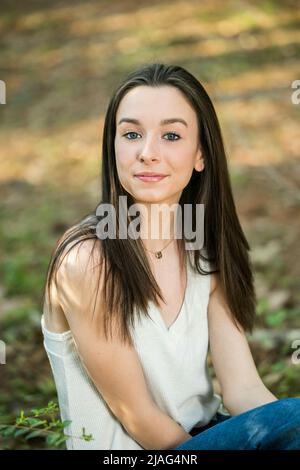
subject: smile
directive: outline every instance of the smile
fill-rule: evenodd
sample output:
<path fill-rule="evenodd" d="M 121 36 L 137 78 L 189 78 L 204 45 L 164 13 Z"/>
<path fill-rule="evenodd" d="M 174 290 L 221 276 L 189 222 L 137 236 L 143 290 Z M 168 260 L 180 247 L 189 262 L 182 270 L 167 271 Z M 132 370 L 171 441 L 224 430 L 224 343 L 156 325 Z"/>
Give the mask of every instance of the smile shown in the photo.
<path fill-rule="evenodd" d="M 168 176 L 149 176 L 135 175 L 135 179 L 136 178 L 144 182 L 157 182 L 162 180 Z"/>

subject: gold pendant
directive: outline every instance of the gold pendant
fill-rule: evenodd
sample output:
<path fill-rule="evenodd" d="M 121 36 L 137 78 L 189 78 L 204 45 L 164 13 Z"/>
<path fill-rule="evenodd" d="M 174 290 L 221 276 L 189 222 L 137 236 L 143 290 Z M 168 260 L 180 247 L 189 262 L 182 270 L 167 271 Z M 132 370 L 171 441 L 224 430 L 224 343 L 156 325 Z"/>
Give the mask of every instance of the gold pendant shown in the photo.
<path fill-rule="evenodd" d="M 159 251 L 155 253 L 156 258 L 159 258 L 157 259 L 162 258 L 162 254 L 161 251 Z"/>

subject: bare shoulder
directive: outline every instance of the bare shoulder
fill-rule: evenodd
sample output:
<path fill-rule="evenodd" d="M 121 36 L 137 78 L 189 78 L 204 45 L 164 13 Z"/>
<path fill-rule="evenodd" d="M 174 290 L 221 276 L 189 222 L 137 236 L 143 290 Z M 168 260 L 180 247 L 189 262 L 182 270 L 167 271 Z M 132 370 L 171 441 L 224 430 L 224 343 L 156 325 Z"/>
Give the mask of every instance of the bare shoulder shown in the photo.
<path fill-rule="evenodd" d="M 101 263 L 102 256 L 101 255 L 101 245 L 99 239 L 87 239 L 76 243 L 72 247 L 65 250 L 62 254 L 62 259 L 59 265 L 58 271 L 62 274 L 66 274 L 74 279 L 82 273 L 95 268 Z"/>
<path fill-rule="evenodd" d="M 96 269 L 101 263 L 101 252 L 99 246 L 95 246 L 98 240 L 87 239 L 75 244 L 72 246 L 67 246 L 61 255 L 57 268 L 57 284 L 52 277 L 51 286 L 51 309 L 50 309 L 46 298 L 43 311 L 46 328 L 53 332 L 61 333 L 71 328 L 65 312 L 65 302 L 68 298 L 68 305 L 82 301 L 80 297 L 84 294 L 86 298 L 92 298 L 92 287 L 97 283 Z"/>
<path fill-rule="evenodd" d="M 61 298 L 68 297 L 72 293 L 82 297 L 89 298 L 93 289 L 99 286 L 99 274 L 101 270 L 98 269 L 102 265 L 103 259 L 101 254 L 100 243 L 99 239 L 87 239 L 73 245 L 72 248 L 67 251 L 67 253 L 62 255 L 62 260 L 59 265 L 57 272 L 57 282 L 59 293 Z"/>

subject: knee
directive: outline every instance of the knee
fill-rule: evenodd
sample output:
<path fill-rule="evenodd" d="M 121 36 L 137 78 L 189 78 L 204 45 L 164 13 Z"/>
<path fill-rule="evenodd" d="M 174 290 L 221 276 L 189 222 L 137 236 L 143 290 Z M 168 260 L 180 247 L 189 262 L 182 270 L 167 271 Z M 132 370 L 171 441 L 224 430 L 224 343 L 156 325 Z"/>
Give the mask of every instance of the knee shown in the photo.
<path fill-rule="evenodd" d="M 300 429 L 300 398 L 295 398 L 292 397 L 288 398 L 283 398 L 266 404 L 255 409 L 250 412 L 249 421 L 249 426 L 256 431 L 256 434 L 261 435 L 277 429 L 283 425 L 291 424 L 293 426 L 298 425 Z"/>
<path fill-rule="evenodd" d="M 273 440 L 271 435 L 270 444 L 271 446 L 268 448 L 275 449 L 300 449 L 300 398 L 287 398 L 279 400 L 280 420 L 279 425 L 277 429 L 273 431 Z"/>
<path fill-rule="evenodd" d="M 286 417 L 298 419 L 300 425 L 300 397 L 291 397 L 287 398 L 283 398 L 278 400 L 277 402 L 278 404 L 278 408 L 283 411 L 282 412 L 286 414 Z"/>
<path fill-rule="evenodd" d="M 256 420 L 253 421 L 256 425 L 253 437 L 256 443 L 257 449 L 280 449 L 299 448 L 300 442 L 300 398 L 285 398 L 269 403 L 268 410 L 266 408 L 262 409 L 263 413 L 256 415 Z M 266 415 L 264 412 L 266 410 Z"/>
<path fill-rule="evenodd" d="M 281 398 L 271 403 L 274 409 L 269 411 L 274 411 L 274 418 L 279 420 L 284 423 L 284 422 L 297 423 L 300 427 L 300 398 L 295 397 L 291 397 L 287 398 Z"/>

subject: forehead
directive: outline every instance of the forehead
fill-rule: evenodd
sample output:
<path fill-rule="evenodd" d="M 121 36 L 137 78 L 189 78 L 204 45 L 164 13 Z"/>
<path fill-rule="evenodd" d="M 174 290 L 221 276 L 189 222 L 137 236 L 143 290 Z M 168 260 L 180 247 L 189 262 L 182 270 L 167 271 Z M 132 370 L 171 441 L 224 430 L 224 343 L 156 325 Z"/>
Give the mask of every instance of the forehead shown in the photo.
<path fill-rule="evenodd" d="M 175 118 L 181 118 L 191 125 L 196 119 L 196 113 L 182 92 L 175 87 L 171 86 L 149 87 L 151 86 L 138 86 L 128 92 L 122 99 L 119 105 L 116 115 L 117 124 L 123 118 L 131 118 L 140 121 L 141 123 L 158 124 L 165 119 Z"/>

